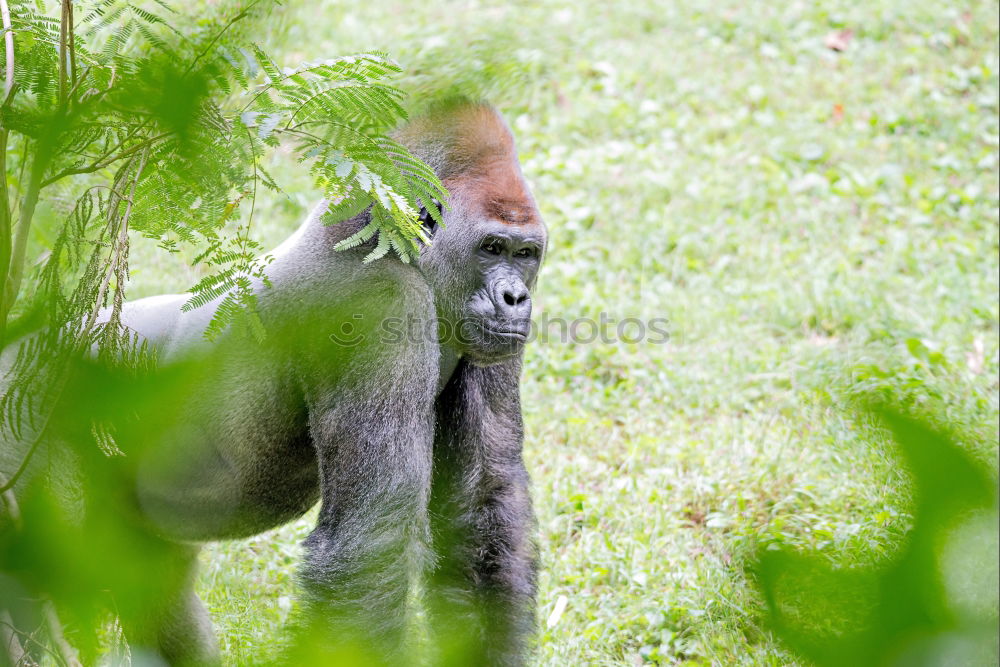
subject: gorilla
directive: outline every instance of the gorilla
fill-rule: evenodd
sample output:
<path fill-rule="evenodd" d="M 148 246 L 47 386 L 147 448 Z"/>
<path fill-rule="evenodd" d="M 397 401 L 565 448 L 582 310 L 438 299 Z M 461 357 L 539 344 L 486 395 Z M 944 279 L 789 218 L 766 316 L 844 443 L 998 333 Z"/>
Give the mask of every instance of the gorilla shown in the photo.
<path fill-rule="evenodd" d="M 369 223 L 370 210 L 338 224 L 324 224 L 325 202 L 273 254 L 266 271 L 271 285 L 257 288 L 257 309 L 268 335 L 260 345 L 230 333 L 210 344 L 201 335 L 223 298 L 193 311 L 181 309 L 189 295 L 163 295 L 124 304 L 121 323 L 157 349 L 162 364 L 208 348 L 211 361 L 202 381 L 188 391 L 177 422 L 160 434 L 135 468 L 135 500 L 162 538 L 176 543 L 187 574 L 155 619 L 122 619 L 129 642 L 154 648 L 172 664 L 210 664 L 219 660 L 207 612 L 189 584 L 200 542 L 253 535 L 290 521 L 320 502 L 317 524 L 306 541 L 301 572 L 304 636 L 324 647 L 325 656 L 349 656 L 344 647 L 363 647 L 365 664 L 405 664 L 415 659 L 414 618 L 424 618 L 439 664 L 523 665 L 535 621 L 536 558 L 528 477 L 522 458 L 523 429 L 519 393 L 522 356 L 529 332 L 532 290 L 546 247 L 546 229 L 520 169 L 511 133 L 499 114 L 487 104 L 462 103 L 411 122 L 396 137 L 435 170 L 451 195 L 442 210 L 441 226 L 425 209 L 420 215 L 430 239 L 412 265 L 389 257 L 365 264 L 375 240 L 346 251 L 333 248 Z"/>

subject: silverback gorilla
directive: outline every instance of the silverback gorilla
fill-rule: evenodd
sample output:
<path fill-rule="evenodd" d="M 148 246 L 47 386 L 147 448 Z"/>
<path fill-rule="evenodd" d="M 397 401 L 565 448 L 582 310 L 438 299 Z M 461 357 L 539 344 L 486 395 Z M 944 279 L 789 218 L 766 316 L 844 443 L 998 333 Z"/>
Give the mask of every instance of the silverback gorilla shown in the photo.
<path fill-rule="evenodd" d="M 388 257 L 365 265 L 370 245 L 334 252 L 334 245 L 366 225 L 368 212 L 336 225 L 322 224 L 322 204 L 278 250 L 267 270 L 272 285 L 258 290 L 258 308 L 268 336 L 262 345 L 207 343 L 201 337 L 214 305 L 182 312 L 185 295 L 154 296 L 124 305 L 122 323 L 155 346 L 167 362 L 205 346 L 222 348 L 207 380 L 190 392 L 181 422 L 161 436 L 156 447 L 136 469 L 136 503 L 164 537 L 179 544 L 192 568 L 198 542 L 252 535 L 297 518 L 320 501 L 318 522 L 306 541 L 302 570 L 304 633 L 334 656 L 346 645 L 363 647 L 366 664 L 404 664 L 413 660 L 414 583 L 418 582 L 432 645 L 453 647 L 437 651 L 437 663 L 522 665 L 533 628 L 536 559 L 527 473 L 523 464 L 519 379 L 531 308 L 530 295 L 546 245 L 546 230 L 520 170 L 511 133 L 496 111 L 482 104 L 463 104 L 409 123 L 397 137 L 437 172 L 451 194 L 441 227 L 422 214 L 431 239 L 414 266 Z M 172 664 L 210 663 L 219 659 L 207 613 L 188 583 L 156 619 L 123 621 L 131 642 L 156 648 Z M 393 337 L 387 321 L 406 323 Z"/>

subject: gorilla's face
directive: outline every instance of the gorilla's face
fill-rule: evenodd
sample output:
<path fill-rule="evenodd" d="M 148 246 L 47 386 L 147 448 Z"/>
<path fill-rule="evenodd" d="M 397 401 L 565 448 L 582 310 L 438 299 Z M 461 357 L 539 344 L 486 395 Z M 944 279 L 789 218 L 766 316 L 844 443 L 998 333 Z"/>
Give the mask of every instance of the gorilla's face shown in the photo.
<path fill-rule="evenodd" d="M 516 164 L 508 161 L 477 173 L 476 177 L 466 177 L 446 183 L 451 194 L 450 209 L 444 212 L 444 228 L 435 228 L 431 223 L 432 243 L 421 255 L 421 267 L 434 288 L 440 327 L 441 342 L 477 365 L 489 365 L 517 355 L 522 351 L 530 332 L 531 294 L 546 245 L 546 232 L 534 201 L 524 183 Z"/>

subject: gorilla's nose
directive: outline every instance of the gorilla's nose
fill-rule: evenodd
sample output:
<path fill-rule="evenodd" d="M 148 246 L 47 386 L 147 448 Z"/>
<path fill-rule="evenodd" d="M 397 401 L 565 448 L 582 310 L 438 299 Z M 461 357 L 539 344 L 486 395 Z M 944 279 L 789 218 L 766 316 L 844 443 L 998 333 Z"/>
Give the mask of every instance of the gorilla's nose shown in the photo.
<path fill-rule="evenodd" d="M 531 308 L 530 294 L 522 281 L 503 281 L 496 291 L 495 305 L 499 316 L 507 319 L 518 320 L 530 318 Z"/>

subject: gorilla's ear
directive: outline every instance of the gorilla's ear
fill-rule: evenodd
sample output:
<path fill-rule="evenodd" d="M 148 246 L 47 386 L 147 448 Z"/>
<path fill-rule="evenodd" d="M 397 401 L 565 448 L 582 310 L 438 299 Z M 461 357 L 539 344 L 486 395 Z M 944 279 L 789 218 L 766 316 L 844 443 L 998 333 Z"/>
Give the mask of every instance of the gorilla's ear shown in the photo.
<path fill-rule="evenodd" d="M 438 200 L 434 199 L 431 205 L 437 210 L 431 213 L 426 207 L 422 207 L 418 218 L 424 229 L 428 237 L 432 237 L 439 225 L 443 211 L 443 206 Z"/>

